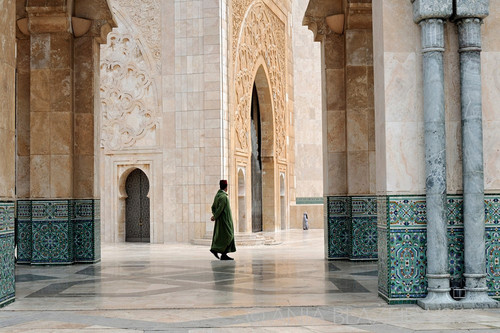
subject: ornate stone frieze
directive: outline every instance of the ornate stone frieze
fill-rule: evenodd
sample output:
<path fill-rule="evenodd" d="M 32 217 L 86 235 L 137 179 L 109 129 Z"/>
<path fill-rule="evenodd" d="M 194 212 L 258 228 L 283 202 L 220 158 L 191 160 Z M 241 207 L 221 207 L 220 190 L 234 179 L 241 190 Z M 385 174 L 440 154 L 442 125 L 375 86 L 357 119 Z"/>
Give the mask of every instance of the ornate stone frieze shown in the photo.
<path fill-rule="evenodd" d="M 278 158 L 286 159 L 286 130 L 285 123 L 286 101 L 286 49 L 285 24 L 270 8 L 260 1 L 253 3 L 247 11 L 244 6 L 251 2 L 247 0 L 233 1 L 233 13 L 238 13 L 233 20 L 233 34 L 238 31 L 233 40 L 233 47 L 235 47 L 235 72 L 234 76 L 235 88 L 235 103 L 234 126 L 236 134 L 236 148 L 245 151 L 249 150 L 250 116 L 250 111 L 253 85 L 255 77 L 256 67 L 259 59 L 264 59 L 271 91 L 271 98 L 274 112 L 275 134 L 275 153 Z"/>
<path fill-rule="evenodd" d="M 101 57 L 101 92 L 102 114 L 101 145 L 108 150 L 120 150 L 135 146 L 138 140 L 145 138 L 154 138 L 158 120 L 158 112 L 157 99 L 154 87 L 154 83 L 145 61 L 142 50 L 132 36 L 123 29 L 119 28 L 111 32 L 108 36 L 108 44 L 102 48 Z M 154 141 L 148 140 L 149 145 L 154 145 Z M 120 28 L 124 26 L 119 24 Z"/>
<path fill-rule="evenodd" d="M 127 25 L 133 25 L 131 32 L 135 32 L 135 35 L 139 35 L 141 40 L 147 47 L 143 50 L 147 59 L 152 62 L 152 65 L 159 73 L 161 68 L 161 19 L 160 15 L 161 13 L 159 0 L 143 0 L 139 2 L 134 0 L 111 0 L 113 12 L 120 12 L 127 17 Z"/>

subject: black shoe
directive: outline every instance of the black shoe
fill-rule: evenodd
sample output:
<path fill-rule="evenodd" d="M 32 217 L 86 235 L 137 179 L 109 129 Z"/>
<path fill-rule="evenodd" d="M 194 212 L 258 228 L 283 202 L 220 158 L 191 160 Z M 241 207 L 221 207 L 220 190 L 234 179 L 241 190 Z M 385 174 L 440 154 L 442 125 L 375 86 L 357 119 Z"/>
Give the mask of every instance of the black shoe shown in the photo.
<path fill-rule="evenodd" d="M 220 259 L 218 253 L 213 250 L 210 250 L 211 253 L 218 259 Z"/>
<path fill-rule="evenodd" d="M 234 259 L 228 256 L 226 255 L 228 254 L 223 253 L 221 256 L 220 260 L 234 260 Z"/>

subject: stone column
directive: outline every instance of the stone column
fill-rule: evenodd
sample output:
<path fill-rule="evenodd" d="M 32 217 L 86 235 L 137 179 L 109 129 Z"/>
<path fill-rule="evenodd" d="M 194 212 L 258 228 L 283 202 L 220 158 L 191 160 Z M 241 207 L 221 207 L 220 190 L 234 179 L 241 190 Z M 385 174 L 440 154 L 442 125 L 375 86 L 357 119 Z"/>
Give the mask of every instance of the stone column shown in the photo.
<path fill-rule="evenodd" d="M 17 12 L 20 17 L 18 26 L 21 33 L 18 50 L 18 63 L 20 67 L 18 125 L 20 132 L 18 149 L 19 161 L 18 183 L 21 197 L 29 199 L 17 202 L 18 263 L 55 264 L 67 264 L 75 262 L 95 262 L 100 260 L 100 238 L 99 186 L 95 179 L 96 161 L 95 157 L 96 123 L 100 106 L 99 93 L 99 43 L 104 41 L 114 22 L 105 0 L 83 1 L 64 0 L 51 2 L 28 0 L 24 9 Z M 59 243 L 49 243 L 45 239 L 57 239 Z M 29 103 L 24 100 L 29 95 Z"/>
<path fill-rule="evenodd" d="M 415 22 L 421 25 L 421 34 L 423 58 L 424 124 L 425 138 L 427 222 L 427 266 L 428 294 L 426 298 L 417 302 L 423 309 L 437 309 L 453 307 L 454 301 L 449 294 L 450 288 L 450 277 L 448 265 L 447 217 L 446 194 L 446 146 L 445 123 L 444 68 L 443 60 L 444 46 L 444 20 L 452 14 L 452 0 L 413 0 Z"/>
<path fill-rule="evenodd" d="M 0 264 L 0 308 L 14 301 L 15 297 L 14 226 L 15 170 L 15 86 L 16 66 L 15 45 L 16 41 L 15 22 L 16 7 L 14 1 L 0 1 L 0 39 L 2 43 L 0 50 Z"/>
<path fill-rule="evenodd" d="M 71 13 L 66 12 L 69 8 L 65 6 L 31 6 L 29 1 L 27 9 L 29 21 L 31 45 L 30 96 L 30 198 L 50 199 L 58 198 L 71 199 L 73 194 L 73 89 L 74 84 L 73 71 L 73 36 L 71 32 Z"/>
<path fill-rule="evenodd" d="M 464 200 L 464 214 L 465 258 L 466 298 L 460 302 L 465 308 L 490 307 L 497 307 L 500 303 L 488 298 L 486 282 L 485 233 L 483 152 L 482 113 L 481 68 L 480 54 L 481 50 L 481 27 L 482 21 L 489 13 L 489 0 L 472 1 L 456 0 L 456 8 L 455 17 L 458 27 L 459 37 L 461 91 L 462 125 L 463 168 Z"/>

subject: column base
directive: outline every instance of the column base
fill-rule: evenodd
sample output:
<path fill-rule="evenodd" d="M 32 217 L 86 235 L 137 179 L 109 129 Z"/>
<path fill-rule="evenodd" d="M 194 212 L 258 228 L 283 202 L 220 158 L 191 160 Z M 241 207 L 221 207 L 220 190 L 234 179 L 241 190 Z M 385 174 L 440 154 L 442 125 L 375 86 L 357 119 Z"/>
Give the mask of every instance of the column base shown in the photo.
<path fill-rule="evenodd" d="M 426 298 L 417 300 L 417 305 L 419 305 L 422 309 L 429 310 L 454 309 L 461 309 L 460 302 L 454 300 L 450 295 L 448 291 L 444 292 L 429 292 Z"/>
<path fill-rule="evenodd" d="M 476 292 L 466 291 L 466 295 L 464 299 L 459 302 L 464 309 L 472 309 L 493 308 L 500 308 L 500 302 L 494 300 L 488 296 L 486 291 Z"/>

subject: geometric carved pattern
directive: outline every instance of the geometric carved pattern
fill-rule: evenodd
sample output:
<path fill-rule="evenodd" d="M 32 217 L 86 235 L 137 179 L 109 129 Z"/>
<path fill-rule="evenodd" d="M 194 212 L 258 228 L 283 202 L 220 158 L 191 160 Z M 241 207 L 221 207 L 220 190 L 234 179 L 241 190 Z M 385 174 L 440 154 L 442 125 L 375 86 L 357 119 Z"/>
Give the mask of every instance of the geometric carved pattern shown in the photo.
<path fill-rule="evenodd" d="M 126 30 L 127 24 L 121 22 L 118 15 L 118 27 L 108 34 L 107 43 L 101 47 L 101 84 L 100 88 L 101 94 L 101 114 L 102 118 L 101 145 L 105 148 L 111 150 L 121 150 L 133 147 L 138 145 L 151 147 L 156 145 L 157 136 L 156 131 L 159 121 L 159 109 L 153 76 L 155 70 L 146 61 L 145 56 L 144 43 L 140 43 L 139 37 Z M 143 13 L 136 13 L 135 20 Z"/>
<path fill-rule="evenodd" d="M 377 259 L 378 254 L 377 247 L 377 199 L 374 197 L 328 197 L 328 204 L 327 208 L 328 216 L 328 258 L 333 259 L 343 259 L 347 258 L 353 260 L 368 259 L 372 260 Z"/>
<path fill-rule="evenodd" d="M 286 159 L 286 134 L 285 123 L 286 101 L 286 61 L 285 57 L 286 43 L 285 23 L 263 2 L 257 1 L 252 4 L 247 0 L 232 2 L 232 12 L 237 14 L 233 18 L 233 58 L 235 62 L 234 83 L 235 104 L 234 121 L 237 149 L 247 153 L 250 148 L 250 111 L 254 79 L 253 75 L 256 71 L 257 62 L 259 58 L 263 59 L 269 74 L 269 84 L 271 91 L 272 108 L 274 113 L 275 140 L 274 145 L 276 156 L 282 159 Z"/>
<path fill-rule="evenodd" d="M 94 206 L 99 204 L 99 200 L 88 199 L 90 200 L 46 200 L 18 201 L 18 219 L 16 223 L 17 253 L 17 263 L 43 264 L 71 264 L 77 262 L 96 262 L 100 260 L 100 227 L 99 208 Z"/>
<path fill-rule="evenodd" d="M 410 197 L 390 196 L 379 198 L 379 208 L 387 206 L 386 226 L 379 215 L 379 241 L 379 295 L 392 304 L 399 303 L 415 303 L 416 299 L 425 297 L 427 281 L 425 275 L 426 263 L 426 210 L 425 197 Z M 500 228 L 499 224 L 500 202 L 499 197 L 494 195 L 485 195 L 485 213 L 487 284 L 489 296 L 500 298 Z M 463 285 L 464 261 L 463 199 L 459 196 L 454 195 L 447 198 L 448 237 L 448 247 L 449 269 L 452 285 Z"/>
<path fill-rule="evenodd" d="M 14 301 L 15 297 L 15 273 L 14 275 L 15 259 L 14 250 L 15 246 L 14 239 L 15 238 L 14 229 L 15 222 L 14 221 L 15 206 L 14 202 L 0 202 L 0 308 Z"/>

